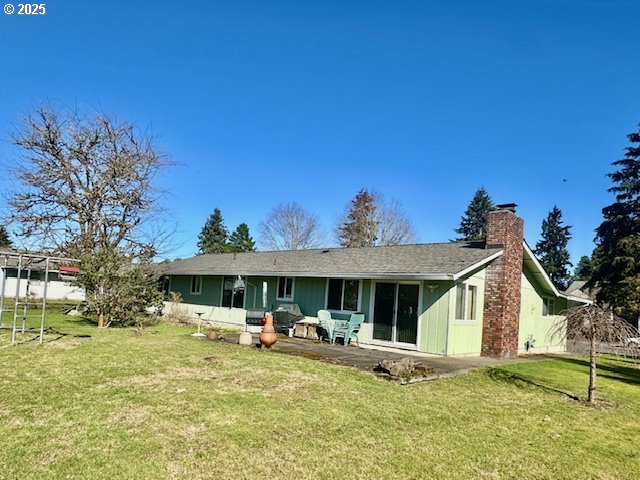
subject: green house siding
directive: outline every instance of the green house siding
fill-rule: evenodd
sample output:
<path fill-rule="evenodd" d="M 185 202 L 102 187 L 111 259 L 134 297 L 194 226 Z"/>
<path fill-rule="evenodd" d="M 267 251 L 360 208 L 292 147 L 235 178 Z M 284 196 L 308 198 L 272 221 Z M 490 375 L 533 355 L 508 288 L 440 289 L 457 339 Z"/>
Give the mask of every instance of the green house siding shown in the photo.
<path fill-rule="evenodd" d="M 308 278 L 300 277 L 295 279 L 294 292 L 294 297 L 293 302 L 298 304 L 303 314 L 314 317 L 316 316 L 318 310 L 324 309 L 325 303 L 326 278 Z"/>
<path fill-rule="evenodd" d="M 185 275 L 171 276 L 170 291 L 180 293 L 184 303 L 200 305 L 208 305 L 219 306 L 222 286 L 222 277 L 206 276 L 202 276 L 202 285 L 200 294 L 191 294 L 191 280 L 192 276 Z"/>
<path fill-rule="evenodd" d="M 245 309 L 263 309 L 263 282 L 267 282 L 267 290 L 266 309 L 271 310 L 275 309 L 276 303 L 276 297 L 277 279 L 272 277 L 249 277 L 245 279 Z"/>
<path fill-rule="evenodd" d="M 316 316 L 318 310 L 325 308 L 326 297 L 327 279 L 318 277 L 313 278 L 299 277 L 295 278 L 293 297 L 290 301 L 277 298 L 278 277 L 247 277 L 245 281 L 245 309 L 262 308 L 262 294 L 263 282 L 267 282 L 267 302 L 266 309 L 275 310 L 279 304 L 288 303 L 297 303 L 305 316 Z M 173 275 L 171 279 L 170 290 L 181 294 L 184 303 L 199 305 L 221 306 L 223 276 L 203 276 L 201 295 L 191 294 L 191 275 L 179 276 Z M 363 279 L 361 303 L 362 311 L 369 312 L 371 282 Z M 350 313 L 333 313 L 334 318 L 349 320 Z M 364 316 L 368 319 L 368 313 Z"/>
<path fill-rule="evenodd" d="M 420 326 L 419 330 L 420 332 L 419 347 L 421 352 L 436 354 L 440 355 L 445 354 L 447 341 L 447 329 L 449 314 L 450 292 L 453 282 L 438 282 L 426 281 L 423 286 L 422 313 L 419 318 Z"/>
<path fill-rule="evenodd" d="M 545 293 L 526 272 L 522 274 L 522 290 L 518 346 L 520 351 L 524 350 L 526 342 L 531 338 L 535 340 L 535 351 L 541 348 L 556 348 L 561 347 L 562 343 L 559 339 L 551 338 L 550 332 L 555 323 L 562 318 L 559 313 L 565 309 L 567 304 L 566 299 L 555 297 L 549 293 Z M 549 298 L 554 300 L 554 316 L 543 316 L 543 298 Z"/>
<path fill-rule="evenodd" d="M 453 318 L 455 315 L 455 297 L 456 289 L 452 288 L 449 293 L 453 299 L 451 303 L 451 318 L 448 350 L 447 355 L 478 355 L 481 353 L 483 324 L 484 294 L 486 271 L 484 268 L 464 281 L 466 283 L 477 286 L 477 292 L 476 317 L 475 321 L 461 321 Z"/>

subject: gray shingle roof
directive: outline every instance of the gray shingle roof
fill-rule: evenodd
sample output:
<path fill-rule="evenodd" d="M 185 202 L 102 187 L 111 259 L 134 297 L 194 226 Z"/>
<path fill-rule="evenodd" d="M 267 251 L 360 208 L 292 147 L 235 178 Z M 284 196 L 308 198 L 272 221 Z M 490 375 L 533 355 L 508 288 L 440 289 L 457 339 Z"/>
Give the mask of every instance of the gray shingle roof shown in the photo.
<path fill-rule="evenodd" d="M 501 252 L 501 248 L 484 249 L 484 242 L 456 242 L 452 243 L 420 244 L 376 247 L 319 249 L 290 251 L 277 251 L 200 255 L 187 259 L 173 261 L 160 266 L 164 273 L 172 275 L 267 275 L 290 274 L 296 276 L 358 277 L 366 278 L 389 277 L 407 277 L 450 278 L 483 261 Z"/>

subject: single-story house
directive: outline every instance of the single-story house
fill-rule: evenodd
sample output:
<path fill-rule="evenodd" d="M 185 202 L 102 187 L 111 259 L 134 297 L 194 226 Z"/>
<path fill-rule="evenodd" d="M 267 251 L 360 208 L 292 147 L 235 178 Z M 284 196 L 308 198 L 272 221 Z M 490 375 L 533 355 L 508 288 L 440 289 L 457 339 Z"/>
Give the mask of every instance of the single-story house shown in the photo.
<path fill-rule="evenodd" d="M 346 319 L 356 310 L 365 314 L 365 321 L 358 335 L 359 345 L 398 348 L 442 355 L 481 355 L 508 358 L 530 350 L 537 352 L 564 350 L 563 342 L 549 337 L 550 329 L 571 302 L 584 303 L 585 299 L 572 297 L 556 288 L 523 238 L 523 222 L 515 213 L 514 203 L 503 206 L 489 215 L 486 241 L 367 247 L 215 254 L 207 254 L 168 263 L 164 267 L 166 290 L 180 293 L 187 310 L 215 323 L 244 326 L 246 310 L 264 307 L 273 311 L 281 303 L 297 303 L 305 316 L 315 317 L 319 309 L 328 309 L 334 317 Z"/>
<path fill-rule="evenodd" d="M 35 298 L 41 298 L 44 294 L 46 271 L 46 261 L 47 255 L 41 254 L 24 253 L 20 262 L 21 252 L 10 250 L 0 250 L 0 294 L 6 297 L 15 297 L 17 284 L 18 270 L 20 266 L 19 297 L 29 296 Z M 48 270 L 47 299 L 65 299 L 77 301 L 85 300 L 85 294 L 83 289 L 73 284 L 79 270 L 76 266 L 71 265 L 67 266 L 61 265 L 59 261 L 51 261 Z"/>

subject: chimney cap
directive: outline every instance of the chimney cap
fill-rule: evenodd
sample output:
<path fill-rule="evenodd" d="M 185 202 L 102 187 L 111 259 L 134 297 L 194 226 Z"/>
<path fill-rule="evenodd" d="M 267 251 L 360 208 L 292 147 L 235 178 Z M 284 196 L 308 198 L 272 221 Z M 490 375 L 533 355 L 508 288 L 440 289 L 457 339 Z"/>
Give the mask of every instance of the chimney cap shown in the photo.
<path fill-rule="evenodd" d="M 503 204 L 500 204 L 496 205 L 496 209 L 499 210 L 506 210 L 510 211 L 514 214 L 516 212 L 516 208 L 518 205 L 514 203 L 507 203 Z"/>

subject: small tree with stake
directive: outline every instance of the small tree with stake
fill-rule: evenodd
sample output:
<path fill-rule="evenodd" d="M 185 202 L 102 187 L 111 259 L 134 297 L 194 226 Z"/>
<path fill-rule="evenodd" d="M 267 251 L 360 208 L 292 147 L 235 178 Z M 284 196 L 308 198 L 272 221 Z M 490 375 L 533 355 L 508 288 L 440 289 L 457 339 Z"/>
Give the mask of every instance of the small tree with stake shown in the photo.
<path fill-rule="evenodd" d="M 564 312 L 566 318 L 560 317 L 551 331 L 551 338 L 575 341 L 577 346 L 586 344 L 588 349 L 590 365 L 589 383 L 587 399 L 588 404 L 594 404 L 596 400 L 597 358 L 602 344 L 612 344 L 627 343 L 630 338 L 637 337 L 638 333 L 626 320 L 617 316 L 611 311 L 607 311 L 596 305 L 587 305 L 570 309 Z M 630 347 L 629 352 L 631 356 L 637 357 L 637 348 Z"/>

